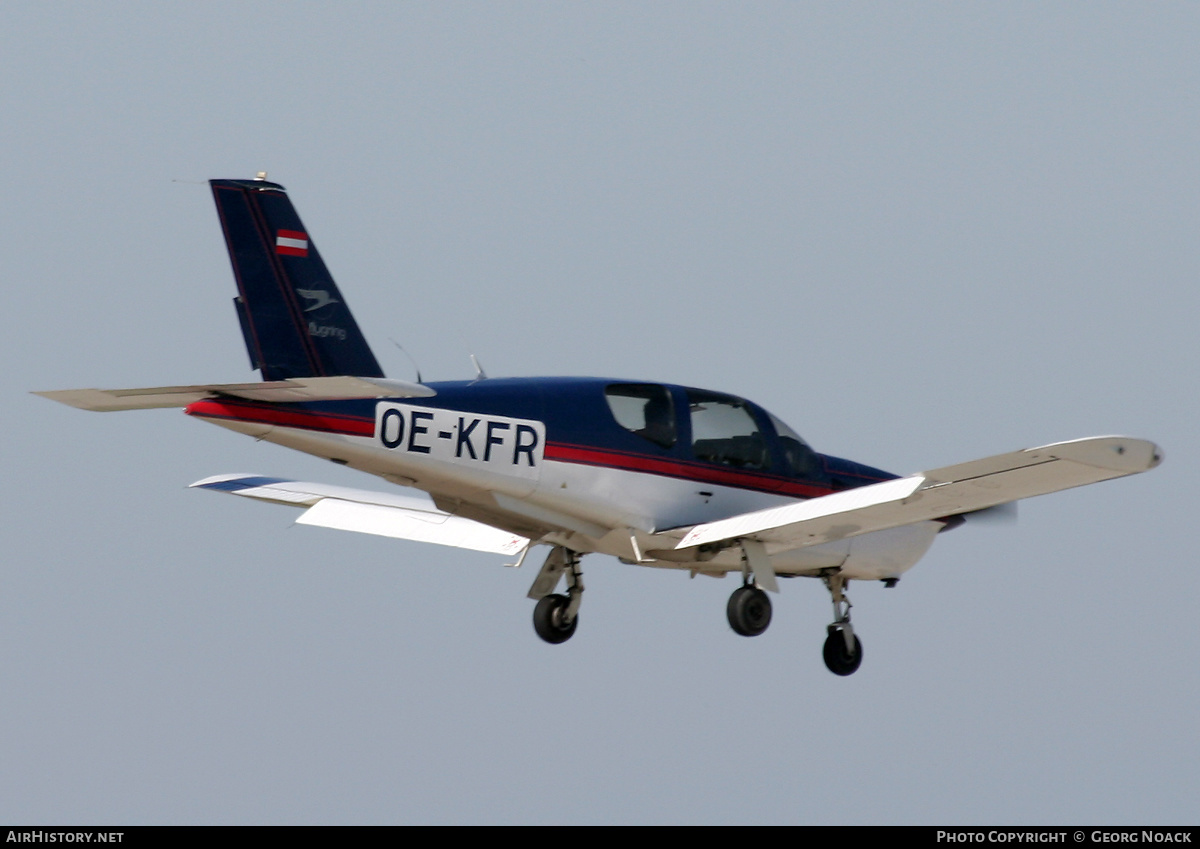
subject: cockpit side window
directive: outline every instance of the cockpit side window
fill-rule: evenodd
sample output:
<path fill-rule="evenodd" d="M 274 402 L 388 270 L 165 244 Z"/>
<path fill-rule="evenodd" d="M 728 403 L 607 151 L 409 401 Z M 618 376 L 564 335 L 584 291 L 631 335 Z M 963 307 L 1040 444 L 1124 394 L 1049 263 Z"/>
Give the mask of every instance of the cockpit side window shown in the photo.
<path fill-rule="evenodd" d="M 607 387 L 605 392 L 606 400 L 614 418 L 625 429 L 663 448 L 670 448 L 676 443 L 677 433 L 674 406 L 670 392 L 665 386 L 650 384 L 614 384 Z"/>
<path fill-rule="evenodd" d="M 819 473 L 819 463 L 811 447 L 791 428 L 773 415 L 768 413 L 770 420 L 776 431 L 779 442 L 782 449 L 785 469 L 790 473 L 798 477 L 811 478 L 817 477 Z"/>
<path fill-rule="evenodd" d="M 767 443 L 746 403 L 740 399 L 689 389 L 688 394 L 694 455 L 697 459 L 733 467 L 759 470 L 768 468 L 770 464 Z"/>

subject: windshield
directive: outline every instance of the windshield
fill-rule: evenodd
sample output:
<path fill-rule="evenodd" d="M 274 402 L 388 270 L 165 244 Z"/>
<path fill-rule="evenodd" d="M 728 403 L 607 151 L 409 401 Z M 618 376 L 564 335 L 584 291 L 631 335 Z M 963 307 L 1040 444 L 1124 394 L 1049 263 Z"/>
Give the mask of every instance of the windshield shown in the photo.
<path fill-rule="evenodd" d="M 815 454 L 811 448 L 792 428 L 772 414 L 768 413 L 770 420 L 776 431 L 780 445 L 783 451 L 785 468 L 794 475 L 804 477 L 815 477 L 818 470 L 818 464 Z"/>

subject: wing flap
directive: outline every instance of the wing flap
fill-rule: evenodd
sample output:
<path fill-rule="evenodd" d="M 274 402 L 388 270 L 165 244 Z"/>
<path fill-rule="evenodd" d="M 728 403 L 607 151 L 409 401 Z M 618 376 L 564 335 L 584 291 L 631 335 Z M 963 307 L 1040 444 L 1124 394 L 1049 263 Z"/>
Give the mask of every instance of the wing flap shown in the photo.
<path fill-rule="evenodd" d="M 883 482 L 808 500 L 803 502 L 745 514 L 693 527 L 675 548 L 684 548 L 740 538 L 752 538 L 767 544 L 769 553 L 822 543 L 890 526 L 899 506 L 925 481 L 920 475 Z"/>
<path fill-rule="evenodd" d="M 1124 437 L 1095 437 L 999 455 L 792 504 L 696 526 L 677 544 L 677 549 L 741 538 L 752 538 L 763 542 L 771 553 L 829 542 L 865 533 L 967 512 L 1149 470 L 1161 462 L 1161 451 L 1151 442 Z"/>
<path fill-rule="evenodd" d="M 508 555 L 515 554 L 529 544 L 529 539 L 485 524 L 439 510 L 425 494 L 407 495 L 376 492 L 333 485 L 251 475 L 219 475 L 196 482 L 192 486 L 278 504 L 309 508 L 297 519 L 297 523 Z"/>
<path fill-rule="evenodd" d="M 529 543 L 528 539 L 461 517 L 445 514 L 439 516 L 419 511 L 327 498 L 319 501 L 297 519 L 297 523 L 409 540 L 432 543 L 473 550 L 510 555 L 518 553 Z"/>
<path fill-rule="evenodd" d="M 182 407 L 207 398 L 231 396 L 254 401 L 277 403 L 386 397 L 430 397 L 437 393 L 424 385 L 389 379 L 346 376 L 331 377 L 313 377 L 249 383 L 188 385 L 121 389 L 84 389 L 37 392 L 33 393 L 80 409 L 100 412 Z"/>

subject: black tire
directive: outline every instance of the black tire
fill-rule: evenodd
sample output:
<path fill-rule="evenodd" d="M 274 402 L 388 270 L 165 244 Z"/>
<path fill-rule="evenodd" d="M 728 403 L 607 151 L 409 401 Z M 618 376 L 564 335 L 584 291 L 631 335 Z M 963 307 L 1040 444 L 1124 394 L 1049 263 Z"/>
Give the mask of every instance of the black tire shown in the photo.
<path fill-rule="evenodd" d="M 823 650 L 824 661 L 828 669 L 835 674 L 841 676 L 847 676 L 853 674 L 860 666 L 863 655 L 862 642 L 856 633 L 854 637 L 855 647 L 853 652 L 847 651 L 845 636 L 841 630 L 830 629 Z"/>
<path fill-rule="evenodd" d="M 743 586 L 733 592 L 727 604 L 727 618 L 732 629 L 740 635 L 750 637 L 762 634 L 770 624 L 772 613 L 771 602 L 766 593 L 757 587 Z"/>
<path fill-rule="evenodd" d="M 575 632 L 578 622 L 578 615 L 568 623 L 564 621 L 565 613 L 570 601 L 567 596 L 559 594 L 551 594 L 539 599 L 533 614 L 533 623 L 536 632 L 541 639 L 552 644 L 560 644 L 569 639 Z"/>

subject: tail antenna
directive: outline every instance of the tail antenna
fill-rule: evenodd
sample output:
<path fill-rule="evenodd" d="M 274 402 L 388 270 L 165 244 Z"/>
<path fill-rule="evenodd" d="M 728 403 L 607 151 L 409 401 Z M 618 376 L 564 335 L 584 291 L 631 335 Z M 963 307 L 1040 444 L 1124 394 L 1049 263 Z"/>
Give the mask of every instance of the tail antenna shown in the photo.
<path fill-rule="evenodd" d="M 421 372 L 419 366 L 415 360 L 403 346 L 398 343 L 395 339 L 389 337 L 389 339 L 409 360 L 416 372 L 416 383 L 421 384 L 423 383 Z"/>

